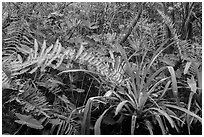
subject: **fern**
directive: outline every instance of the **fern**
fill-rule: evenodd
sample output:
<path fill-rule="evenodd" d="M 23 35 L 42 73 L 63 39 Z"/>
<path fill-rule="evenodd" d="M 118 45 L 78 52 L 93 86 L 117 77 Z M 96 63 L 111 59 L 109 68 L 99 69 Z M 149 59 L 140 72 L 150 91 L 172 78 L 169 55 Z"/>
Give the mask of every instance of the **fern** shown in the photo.
<path fill-rule="evenodd" d="M 44 41 L 41 48 L 39 46 L 37 40 L 35 40 L 34 45 L 34 49 L 30 48 L 29 51 L 27 49 L 23 48 L 17 48 L 21 51 L 24 52 L 28 52 L 29 54 L 29 55 L 25 61 L 21 63 L 17 62 L 18 63 L 12 63 L 11 67 L 13 75 L 19 75 L 25 73 L 25 72 L 33 74 L 38 68 L 41 68 L 41 71 L 45 71 L 43 70 L 48 66 L 52 66 L 53 68 L 57 68 L 60 64 L 62 62 L 61 57 L 63 57 L 63 54 L 60 54 L 62 46 L 61 45 L 58 40 L 54 45 L 52 45 L 49 47 L 46 46 L 46 41 Z M 59 59 L 58 63 L 56 65 L 51 63 L 55 60 L 56 60 Z"/>
<path fill-rule="evenodd" d="M 8 27 L 4 28 L 4 31 L 6 31 L 6 35 L 3 38 L 3 47 L 17 47 L 15 48 L 20 47 L 29 46 L 33 43 L 34 39 L 34 37 L 31 32 L 32 32 L 29 27 L 27 21 L 26 21 L 23 19 L 18 18 L 18 20 L 14 22 L 13 22 L 7 26 Z"/>
<path fill-rule="evenodd" d="M 64 120 L 60 120 L 60 123 L 58 127 L 57 128 L 57 135 L 75 135 L 79 134 L 79 124 L 77 123 L 73 120 L 70 122 L 68 122 Z"/>
<path fill-rule="evenodd" d="M 38 115 L 41 114 L 46 115 L 44 116 L 49 117 L 49 114 L 48 116 L 47 112 L 49 109 L 49 108 L 48 104 L 47 99 L 40 91 L 33 87 L 32 86 L 29 81 L 25 83 L 23 89 L 22 87 L 21 93 L 20 91 L 16 99 L 18 103 L 19 102 L 22 106 L 23 104 L 23 109 L 27 112 L 32 112 L 38 114 Z"/>
<path fill-rule="evenodd" d="M 75 50 L 69 48 L 65 53 L 66 57 L 65 58 L 69 60 L 74 61 L 82 65 L 86 65 L 91 71 L 94 71 L 98 73 L 102 76 L 104 76 L 106 80 L 112 83 L 119 84 L 121 84 L 123 80 L 124 68 L 122 67 L 125 67 L 119 64 L 122 62 L 117 62 L 118 67 L 113 68 L 112 65 L 115 61 L 104 56 L 96 53 L 96 52 L 89 50 L 85 50 L 85 49 L 82 44 L 80 49 L 76 52 Z M 66 70 L 64 71 L 60 73 L 62 73 L 66 72 Z M 116 64 L 115 65 L 116 67 Z"/>
<path fill-rule="evenodd" d="M 9 55 L 3 56 L 2 61 L 2 85 L 3 89 L 6 88 L 14 89 L 18 89 L 17 86 L 19 86 L 16 81 L 11 75 L 12 75 L 11 70 L 11 68 L 10 67 L 13 62 L 19 62 L 19 55 L 17 54 L 13 54 Z"/>
<path fill-rule="evenodd" d="M 114 83 L 119 84 L 122 82 L 122 78 L 124 73 L 124 69 L 120 67 L 120 68 L 113 69 L 110 64 L 113 63 L 110 59 L 101 55 L 96 55 L 96 53 L 92 51 L 82 51 L 80 48 L 78 52 L 77 52 L 72 48 L 68 47 L 65 51 L 62 51 L 62 46 L 59 42 L 58 39 L 55 44 L 48 47 L 46 45 L 46 41 L 44 41 L 40 49 L 38 42 L 35 39 L 34 45 L 34 49 L 30 48 L 17 48 L 23 53 L 29 53 L 29 54 L 26 60 L 22 62 L 12 62 L 11 67 L 12 75 L 19 75 L 25 73 L 33 73 L 39 68 L 41 68 L 41 71 L 45 71 L 43 70 L 48 66 L 53 67 L 51 68 L 57 69 L 61 65 L 64 60 L 65 59 L 69 61 L 68 64 L 64 64 L 69 67 L 70 63 L 73 61 L 83 65 L 90 66 L 94 67 L 96 72 L 100 73 L 101 75 L 106 77 L 106 79 Z M 53 62 L 54 61 L 57 63 L 53 64 Z"/>

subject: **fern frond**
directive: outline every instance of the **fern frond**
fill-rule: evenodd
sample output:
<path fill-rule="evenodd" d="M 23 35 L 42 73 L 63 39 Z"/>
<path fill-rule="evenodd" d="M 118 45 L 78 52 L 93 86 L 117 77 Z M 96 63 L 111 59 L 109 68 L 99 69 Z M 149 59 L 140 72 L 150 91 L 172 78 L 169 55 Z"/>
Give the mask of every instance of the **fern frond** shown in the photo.
<path fill-rule="evenodd" d="M 27 112 L 33 112 L 37 114 L 42 114 L 46 116 L 46 117 L 50 117 L 47 113 L 48 109 L 49 111 L 50 109 L 48 105 L 47 99 L 41 92 L 34 88 L 28 83 L 30 82 L 27 82 L 23 88 L 23 92 L 19 93 L 18 97 L 17 98 L 18 102 L 25 107 L 22 108 Z"/>
<path fill-rule="evenodd" d="M 58 127 L 56 128 L 58 128 L 57 131 L 57 135 L 75 135 L 79 134 L 80 129 L 79 131 L 79 125 L 76 121 L 72 120 L 73 121 L 68 122 L 65 120 L 60 120 L 60 123 Z"/>
<path fill-rule="evenodd" d="M 88 70 L 90 67 L 91 71 L 95 71 L 105 77 L 105 79 L 109 81 L 110 82 L 117 84 L 121 84 L 123 80 L 124 70 L 122 65 L 118 65 L 118 67 L 114 69 L 113 70 L 112 65 L 114 62 L 113 60 L 98 54 L 98 55 L 94 52 L 93 51 L 85 50 L 85 48 L 81 46 L 77 52 L 74 51 L 76 50 L 68 49 L 69 50 L 65 51 L 66 57 L 64 58 L 71 60 L 72 60 L 82 65 L 84 65 L 88 66 Z M 69 72 L 65 70 L 64 72 Z M 95 68 L 94 70 L 92 69 Z M 61 73 L 63 73 L 62 71 Z"/>
<path fill-rule="evenodd" d="M 86 50 L 82 45 L 77 52 L 74 48 L 69 47 L 64 50 L 64 49 L 58 39 L 55 44 L 48 47 L 47 48 L 46 41 L 43 42 L 42 46 L 39 46 L 39 44 L 36 39 L 34 42 L 34 49 L 30 48 L 19 48 L 17 49 L 23 53 L 28 53 L 28 57 L 22 63 L 22 60 L 17 62 L 12 62 L 11 67 L 12 74 L 13 76 L 18 75 L 20 75 L 24 73 L 28 73 L 33 74 L 36 70 L 40 69 L 42 72 L 48 66 L 53 68 L 56 69 L 61 66 L 64 60 L 68 60 L 68 63 L 64 65 L 69 69 L 69 67 L 72 61 L 73 61 L 80 64 L 84 66 L 89 66 L 88 68 L 93 67 L 91 68 L 95 68 L 95 71 L 105 77 L 107 80 L 116 84 L 120 84 L 123 80 L 124 70 L 124 65 L 117 64 L 118 66 L 113 69 L 112 66 L 113 62 L 117 62 L 118 61 L 114 61 L 103 55 L 96 54 L 96 51 Z"/>
<path fill-rule="evenodd" d="M 11 67 L 14 75 L 19 75 L 25 73 L 25 72 L 33 74 L 38 68 L 41 68 L 41 72 L 42 71 L 48 66 L 55 66 L 55 64 L 52 64 L 53 61 L 58 59 L 60 60 L 56 62 L 61 62 L 62 62 L 63 54 L 60 53 L 62 49 L 61 49 L 62 47 L 58 40 L 56 42 L 53 47 L 53 45 L 49 46 L 51 47 L 46 48 L 46 41 L 44 41 L 41 48 L 40 47 L 38 44 L 37 40 L 35 40 L 34 45 L 34 49 L 29 49 L 31 50 L 27 52 L 30 52 L 29 55 L 26 60 L 22 63 L 13 63 Z M 58 67 L 60 64 L 58 63 L 56 66 Z M 19 50 L 21 50 L 20 47 Z M 21 51 L 24 52 L 24 51 L 25 50 Z"/>

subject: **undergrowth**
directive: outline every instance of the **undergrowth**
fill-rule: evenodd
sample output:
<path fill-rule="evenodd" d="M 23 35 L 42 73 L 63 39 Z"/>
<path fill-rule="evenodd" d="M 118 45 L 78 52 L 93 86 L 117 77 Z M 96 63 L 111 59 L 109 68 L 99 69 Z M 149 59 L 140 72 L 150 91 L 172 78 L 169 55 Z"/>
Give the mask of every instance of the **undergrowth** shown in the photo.
<path fill-rule="evenodd" d="M 171 2 L 165 3 L 75 3 L 32 3 L 7 2 L 2 4 L 2 128 L 3 134 L 9 134 L 26 135 L 30 134 L 53 135 L 88 135 L 93 134 L 97 135 L 106 134 L 112 135 L 159 134 L 169 135 L 174 134 L 202 134 L 202 51 L 201 22 L 202 12 L 200 3 L 175 3 Z"/>

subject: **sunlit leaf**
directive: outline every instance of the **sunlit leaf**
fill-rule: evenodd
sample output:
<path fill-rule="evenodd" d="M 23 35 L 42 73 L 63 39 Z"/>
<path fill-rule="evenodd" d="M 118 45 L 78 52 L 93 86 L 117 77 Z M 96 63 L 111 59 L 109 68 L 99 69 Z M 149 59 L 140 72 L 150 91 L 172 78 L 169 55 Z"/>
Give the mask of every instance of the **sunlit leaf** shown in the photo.
<path fill-rule="evenodd" d="M 49 122 L 54 125 L 59 125 L 61 123 L 59 119 L 49 119 Z"/>
<path fill-rule="evenodd" d="M 37 58 L 38 52 L 38 43 L 36 39 L 34 41 L 34 58 Z"/>
<path fill-rule="evenodd" d="M 138 104 L 141 110 L 143 108 L 149 96 L 150 95 L 145 92 L 141 92 L 139 95 L 139 99 Z"/>
<path fill-rule="evenodd" d="M 115 115 L 117 115 L 121 110 L 124 105 L 130 101 L 126 100 L 121 102 L 117 105 L 115 112 Z"/>
<path fill-rule="evenodd" d="M 96 29 L 100 26 L 96 25 L 93 25 L 88 28 L 92 29 Z"/>
<path fill-rule="evenodd" d="M 79 59 L 78 58 L 82 53 L 85 48 L 84 48 L 83 44 L 81 44 L 79 49 L 76 55 L 75 59 Z"/>
<path fill-rule="evenodd" d="M 110 90 L 106 92 L 104 96 L 105 97 L 109 97 L 113 94 L 112 90 Z"/>
<path fill-rule="evenodd" d="M 23 124 L 24 126 L 24 124 L 28 126 L 29 127 L 37 129 L 42 129 L 43 127 L 41 124 L 41 122 L 35 119 L 30 115 L 29 116 L 20 114 L 21 113 L 16 113 L 16 116 L 21 120 L 18 120 L 14 121 L 20 124 Z"/>
<path fill-rule="evenodd" d="M 82 93 L 86 91 L 84 89 L 76 88 L 78 89 L 73 89 L 73 91 L 75 91 L 79 93 Z"/>
<path fill-rule="evenodd" d="M 57 39 L 56 43 L 58 48 L 56 52 L 55 56 L 59 55 L 60 51 L 61 53 L 62 47 L 62 46 L 58 39 Z"/>
<path fill-rule="evenodd" d="M 190 69 L 191 63 L 191 62 L 187 62 L 184 69 L 184 74 L 187 74 L 188 72 L 189 67 Z"/>
<path fill-rule="evenodd" d="M 187 82 L 189 86 L 191 88 L 191 92 L 192 90 L 195 94 L 197 89 L 196 82 L 193 76 L 191 76 L 191 79 L 187 78 Z"/>
<path fill-rule="evenodd" d="M 20 63 L 23 63 L 23 59 L 22 59 L 21 55 L 17 54 L 18 60 Z"/>
<path fill-rule="evenodd" d="M 53 48 L 54 45 L 52 43 L 51 46 L 48 47 L 45 52 L 45 55 L 49 54 Z"/>
<path fill-rule="evenodd" d="M 54 45 L 52 49 L 49 53 L 50 58 L 51 58 L 55 57 L 56 53 L 57 52 L 59 48 L 59 43 L 58 45 L 59 41 L 58 38 Z"/>

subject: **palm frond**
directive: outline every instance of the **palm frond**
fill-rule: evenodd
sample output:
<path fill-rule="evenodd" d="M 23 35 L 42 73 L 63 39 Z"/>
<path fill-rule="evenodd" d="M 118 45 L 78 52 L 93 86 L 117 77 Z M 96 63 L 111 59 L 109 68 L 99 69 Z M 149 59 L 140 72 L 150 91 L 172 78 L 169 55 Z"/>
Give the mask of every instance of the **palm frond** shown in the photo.
<path fill-rule="evenodd" d="M 174 23 L 172 22 L 171 18 L 166 15 L 161 11 L 158 9 L 157 8 L 158 13 L 162 16 L 164 22 L 168 28 L 171 33 L 171 36 L 174 40 L 175 41 L 177 42 L 176 46 L 177 45 L 178 52 L 180 56 L 181 57 L 182 57 L 181 48 L 179 44 L 179 40 L 180 41 L 178 34 L 177 36 L 177 31 L 174 27 Z"/>

